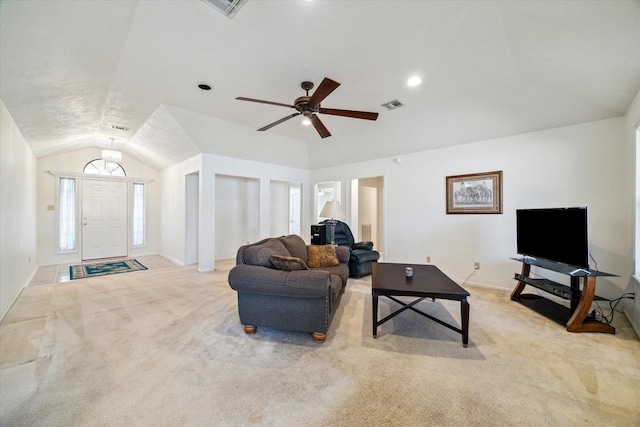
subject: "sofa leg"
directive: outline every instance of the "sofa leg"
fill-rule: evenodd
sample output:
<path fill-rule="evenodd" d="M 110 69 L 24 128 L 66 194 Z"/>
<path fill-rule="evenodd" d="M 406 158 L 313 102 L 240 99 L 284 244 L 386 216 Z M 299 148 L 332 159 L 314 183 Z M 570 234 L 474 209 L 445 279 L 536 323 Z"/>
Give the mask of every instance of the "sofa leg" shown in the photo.
<path fill-rule="evenodd" d="M 314 341 L 318 343 L 322 343 L 326 341 L 327 335 L 328 334 L 324 333 L 313 332 L 312 335 Z"/>
<path fill-rule="evenodd" d="M 257 327 L 253 325 L 243 325 L 244 331 L 247 335 L 255 334 L 257 330 Z"/>

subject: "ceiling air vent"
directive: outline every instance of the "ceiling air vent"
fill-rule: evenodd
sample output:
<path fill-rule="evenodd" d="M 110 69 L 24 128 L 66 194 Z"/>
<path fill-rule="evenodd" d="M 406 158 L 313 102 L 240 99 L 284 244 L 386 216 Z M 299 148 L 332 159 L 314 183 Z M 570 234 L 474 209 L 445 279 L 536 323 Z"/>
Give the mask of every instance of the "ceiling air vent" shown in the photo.
<path fill-rule="evenodd" d="M 383 104 L 381 105 L 389 110 L 397 109 L 405 105 L 398 100 L 394 100 Z"/>
<path fill-rule="evenodd" d="M 248 0 L 201 0 L 208 4 L 229 18 L 232 18 L 238 11 Z"/>

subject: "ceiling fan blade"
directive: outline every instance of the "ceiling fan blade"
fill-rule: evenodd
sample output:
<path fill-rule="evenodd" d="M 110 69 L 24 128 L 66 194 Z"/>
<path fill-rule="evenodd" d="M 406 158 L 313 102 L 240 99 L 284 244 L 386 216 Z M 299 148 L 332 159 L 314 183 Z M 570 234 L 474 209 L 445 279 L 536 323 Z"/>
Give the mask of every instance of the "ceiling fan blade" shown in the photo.
<path fill-rule="evenodd" d="M 295 106 L 287 104 L 268 101 L 250 98 L 242 97 L 237 97 L 236 100 L 248 101 L 253 102 L 261 103 L 271 105 L 281 106 L 286 107 L 295 108 Z"/>
<path fill-rule="evenodd" d="M 310 120 L 314 127 L 322 138 L 325 138 L 331 136 L 331 134 L 318 117 L 318 116 L 314 114 L 310 116 Z"/>
<path fill-rule="evenodd" d="M 258 129 L 258 131 L 265 131 L 290 119 L 301 114 L 303 114 L 299 112 L 293 114 L 289 116 L 287 116 L 277 121 Z"/>
<path fill-rule="evenodd" d="M 321 83 L 310 98 L 308 103 L 312 106 L 315 106 L 319 104 L 341 84 L 331 79 L 325 77 Z"/>
<path fill-rule="evenodd" d="M 370 120 L 376 120 L 378 116 L 378 113 L 347 110 L 337 109 L 323 108 L 319 108 L 318 112 L 324 114 L 340 116 L 346 117 L 363 119 Z"/>

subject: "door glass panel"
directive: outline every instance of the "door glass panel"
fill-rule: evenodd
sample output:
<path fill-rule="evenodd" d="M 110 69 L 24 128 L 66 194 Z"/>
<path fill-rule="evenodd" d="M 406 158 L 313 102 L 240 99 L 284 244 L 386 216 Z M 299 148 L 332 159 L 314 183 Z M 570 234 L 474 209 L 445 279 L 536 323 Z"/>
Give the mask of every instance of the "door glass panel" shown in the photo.
<path fill-rule="evenodd" d="M 89 174 L 105 175 L 126 177 L 126 173 L 122 165 L 116 162 L 112 161 L 106 161 L 102 159 L 94 159 L 85 165 L 82 173 Z"/>
<path fill-rule="evenodd" d="M 145 184 L 135 183 L 133 185 L 133 193 L 132 226 L 132 246 L 139 246 L 144 245 L 145 241 Z"/>
<path fill-rule="evenodd" d="M 60 178 L 59 211 L 59 251 L 71 251 L 76 249 L 76 192 L 75 179 L 69 178 Z"/>

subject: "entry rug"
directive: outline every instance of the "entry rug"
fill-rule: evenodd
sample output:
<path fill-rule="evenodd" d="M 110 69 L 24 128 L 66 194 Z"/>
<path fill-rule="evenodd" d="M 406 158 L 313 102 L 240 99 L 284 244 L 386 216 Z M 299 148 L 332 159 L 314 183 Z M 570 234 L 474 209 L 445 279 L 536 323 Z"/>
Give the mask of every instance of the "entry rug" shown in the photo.
<path fill-rule="evenodd" d="M 142 270 L 148 270 L 145 266 L 135 259 L 127 260 L 95 263 L 80 265 L 75 265 L 70 267 L 70 279 L 72 280 L 98 276 L 135 271 Z"/>

